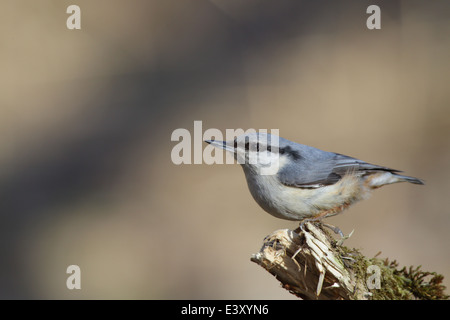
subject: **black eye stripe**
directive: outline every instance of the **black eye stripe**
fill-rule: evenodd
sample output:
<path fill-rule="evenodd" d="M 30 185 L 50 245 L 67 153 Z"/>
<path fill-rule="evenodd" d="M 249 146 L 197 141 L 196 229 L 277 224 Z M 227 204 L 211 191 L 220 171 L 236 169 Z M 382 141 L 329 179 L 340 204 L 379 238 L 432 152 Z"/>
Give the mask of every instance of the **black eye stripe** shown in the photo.
<path fill-rule="evenodd" d="M 251 147 L 254 147 L 254 145 L 251 146 L 249 141 L 246 138 L 246 143 L 244 145 L 245 150 L 247 150 L 247 151 L 251 149 Z M 256 145 L 256 151 L 260 151 L 264 146 L 264 145 L 257 142 Z M 268 144 L 264 151 L 271 151 L 271 146 L 269 145 Z M 234 141 L 234 148 L 236 149 L 238 147 L 238 143 L 236 139 Z M 253 151 L 253 148 L 252 149 Z"/>
<path fill-rule="evenodd" d="M 245 148 L 246 150 L 250 150 L 250 143 L 248 142 L 245 143 Z M 259 151 L 260 149 L 260 144 L 258 143 L 256 143 L 256 151 Z"/>
<path fill-rule="evenodd" d="M 280 154 L 285 154 L 285 153 L 295 160 L 299 160 L 303 158 L 299 153 L 299 152 L 292 150 L 293 149 L 289 146 L 287 146 L 283 148 L 278 149 Z"/>

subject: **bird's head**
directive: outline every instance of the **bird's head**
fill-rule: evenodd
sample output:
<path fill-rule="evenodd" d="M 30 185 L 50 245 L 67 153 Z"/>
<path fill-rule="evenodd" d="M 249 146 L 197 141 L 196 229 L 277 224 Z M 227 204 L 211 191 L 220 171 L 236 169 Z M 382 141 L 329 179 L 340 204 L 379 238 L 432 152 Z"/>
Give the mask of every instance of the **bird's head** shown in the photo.
<path fill-rule="evenodd" d="M 239 136 L 232 140 L 228 141 L 206 140 L 206 142 L 218 148 L 220 148 L 232 153 L 239 164 L 243 166 L 245 170 L 249 170 L 252 172 L 263 175 L 267 175 L 276 174 L 288 155 L 285 151 L 289 149 L 288 145 L 289 141 L 274 135 L 266 133 L 248 133 Z"/>

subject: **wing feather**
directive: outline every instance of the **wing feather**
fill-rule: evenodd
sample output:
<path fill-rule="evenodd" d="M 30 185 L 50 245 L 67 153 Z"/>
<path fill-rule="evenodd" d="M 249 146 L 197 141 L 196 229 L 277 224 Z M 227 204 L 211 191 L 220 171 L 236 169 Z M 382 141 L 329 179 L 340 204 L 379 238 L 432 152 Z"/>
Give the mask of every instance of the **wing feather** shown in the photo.
<path fill-rule="evenodd" d="M 327 152 L 327 156 L 318 157 L 318 159 L 311 159 L 303 158 L 297 161 L 292 161 L 278 172 L 278 176 L 280 180 L 284 185 L 302 188 L 316 188 L 334 184 L 341 180 L 344 175 L 351 173 L 362 176 L 379 171 L 385 171 L 395 173 L 401 171 L 381 166 L 371 164 L 358 159 L 340 154 Z"/>

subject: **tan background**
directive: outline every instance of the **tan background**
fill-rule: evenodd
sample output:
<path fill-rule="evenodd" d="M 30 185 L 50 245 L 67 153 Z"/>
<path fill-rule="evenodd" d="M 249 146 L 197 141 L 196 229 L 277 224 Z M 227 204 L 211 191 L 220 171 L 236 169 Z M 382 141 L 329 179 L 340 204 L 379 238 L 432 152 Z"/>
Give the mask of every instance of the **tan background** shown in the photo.
<path fill-rule="evenodd" d="M 262 211 L 251 198 L 241 169 L 236 165 L 174 165 L 170 160 L 172 131 L 180 127 L 193 131 L 193 120 L 203 120 L 203 128 L 279 129 L 282 137 L 330 151 L 334 151 L 397 169 L 426 180 L 427 186 L 400 184 L 386 187 L 339 216 L 328 220 L 348 233 L 355 228 L 354 236 L 346 243 L 371 256 L 382 250 L 381 256 L 396 259 L 402 265 L 422 265 L 424 269 L 445 274 L 445 285 L 450 286 L 450 196 L 450 92 L 450 39 L 450 1 L 304 1 L 218 0 L 126 1 L 122 0 L 20 1 L 6 0 L 0 12 L 0 256 L 0 298 L 272 299 L 292 298 L 269 274 L 248 259 L 259 250 L 263 237 L 279 228 L 296 228 L 296 223 L 276 219 Z M 66 28 L 66 7 L 72 3 L 82 7 L 82 30 L 73 32 Z M 369 31 L 365 26 L 368 5 L 379 4 L 382 11 L 382 30 Z M 67 265 L 80 265 L 82 278 L 81 291 L 70 291 L 65 287 Z"/>

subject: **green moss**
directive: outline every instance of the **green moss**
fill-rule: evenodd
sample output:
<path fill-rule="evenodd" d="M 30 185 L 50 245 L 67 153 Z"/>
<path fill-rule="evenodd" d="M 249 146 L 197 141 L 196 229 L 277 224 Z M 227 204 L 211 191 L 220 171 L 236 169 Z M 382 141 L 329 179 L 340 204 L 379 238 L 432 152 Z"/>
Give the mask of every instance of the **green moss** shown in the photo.
<path fill-rule="evenodd" d="M 405 267 L 398 271 L 398 264 L 395 260 L 389 263 L 386 258 L 385 263 L 392 269 L 395 276 L 403 280 L 403 285 L 408 291 L 412 293 L 415 299 L 430 300 L 449 299 L 450 297 L 444 293 L 445 287 L 442 283 L 444 278 L 443 275 L 438 274 L 435 272 L 429 272 L 420 270 L 421 266 L 415 268 L 411 266 L 408 269 Z"/>
<path fill-rule="evenodd" d="M 359 250 L 340 245 L 335 241 L 333 245 L 337 252 L 343 264 L 348 268 L 353 271 L 357 279 L 361 279 L 366 283 L 368 277 L 367 270 L 369 266 L 375 265 L 379 267 L 381 274 L 381 289 L 370 289 L 373 300 L 395 300 L 428 299 L 433 300 L 442 299 L 449 299 L 450 297 L 444 293 L 445 288 L 442 284 L 443 276 L 434 272 L 421 271 L 421 266 L 415 268 L 413 267 L 399 269 L 397 261 L 389 262 L 386 258 L 385 260 L 374 257 L 369 259 L 364 256 Z"/>

